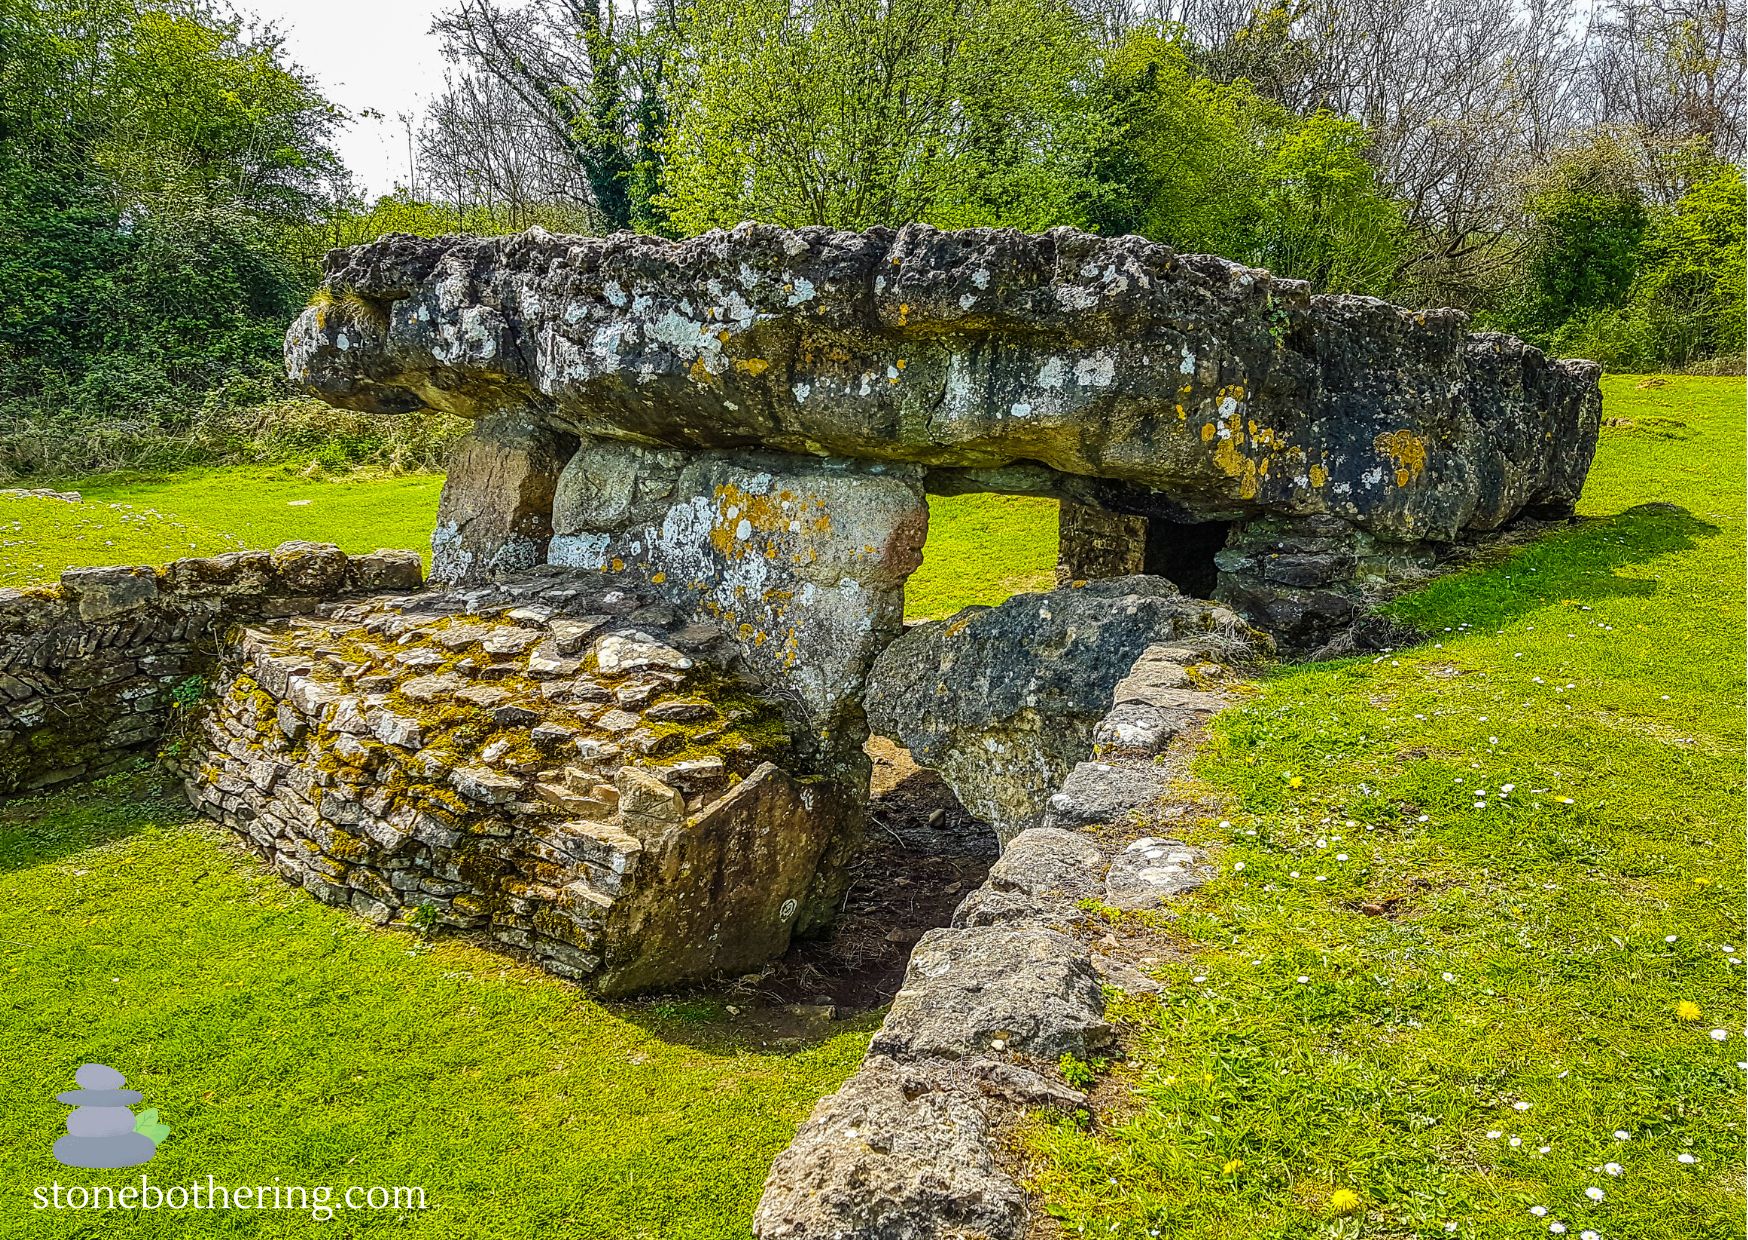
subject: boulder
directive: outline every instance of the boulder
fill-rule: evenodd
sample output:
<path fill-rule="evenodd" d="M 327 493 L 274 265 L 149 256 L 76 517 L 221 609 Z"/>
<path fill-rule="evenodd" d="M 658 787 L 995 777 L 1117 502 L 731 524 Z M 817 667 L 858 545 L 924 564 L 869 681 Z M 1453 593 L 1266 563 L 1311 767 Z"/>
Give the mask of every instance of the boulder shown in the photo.
<path fill-rule="evenodd" d="M 820 1102 L 790 1145 L 774 1162 L 752 1225 L 757 1240 L 932 1240 L 977 1237 L 981 1240 L 1016 1240 L 1025 1233 L 1028 1214 L 1024 1191 L 998 1166 L 989 1118 L 979 1097 L 967 1088 L 943 1088 L 936 1074 L 884 1060 L 872 1060 L 838 1091 Z"/>
<path fill-rule="evenodd" d="M 1098 581 L 1081 587 L 1017 596 L 994 608 L 970 608 L 949 619 L 914 626 L 882 652 L 869 675 L 865 701 L 870 728 L 908 748 L 919 763 L 939 770 L 969 811 L 991 823 L 1004 842 L 1041 819 L 1049 799 L 1076 764 L 1091 755 L 1095 729 L 1110 710 L 1115 688 L 1146 649 L 1156 643 L 1189 642 L 1206 649 L 1242 649 L 1243 637 L 1235 616 L 1220 606 L 1184 597 L 1165 579 L 1139 576 Z"/>
<path fill-rule="evenodd" d="M 1085 1058 L 1110 1041 L 1113 1034 L 1103 1017 L 1104 999 L 1086 948 L 1077 940 L 1059 932 L 1025 924 L 938 929 L 925 934 L 913 951 L 904 982 L 868 1054 L 906 1060 L 933 1058 L 956 1059 L 1007 1052 L 1053 1063 L 1065 1053 Z"/>

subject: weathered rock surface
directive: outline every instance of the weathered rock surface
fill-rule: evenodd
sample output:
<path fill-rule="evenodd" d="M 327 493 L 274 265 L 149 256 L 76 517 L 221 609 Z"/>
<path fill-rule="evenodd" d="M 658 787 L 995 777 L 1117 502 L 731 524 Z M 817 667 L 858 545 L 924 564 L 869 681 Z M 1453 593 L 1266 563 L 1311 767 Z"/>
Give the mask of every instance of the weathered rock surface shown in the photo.
<path fill-rule="evenodd" d="M 590 573 L 626 573 L 700 622 L 716 626 L 734 642 L 742 659 L 793 704 L 796 741 L 826 765 L 864 774 L 860 699 L 867 668 L 902 626 L 904 581 L 918 565 L 928 518 L 920 469 L 770 453 L 683 453 L 591 439 L 569 460 L 558 482 L 550 563 Z"/>
<path fill-rule="evenodd" d="M 975 1090 L 943 1086 L 935 1073 L 886 1060 L 874 1061 L 817 1106 L 792 1143 L 775 1161 L 753 1222 L 759 1240 L 941 1240 L 947 1237 L 1009 1237 L 1021 1234 L 1028 1214 L 1024 1192 L 995 1162 L 990 1117 Z"/>
<path fill-rule="evenodd" d="M 934 930 L 925 935 L 914 950 L 904 983 L 869 1052 L 899 1059 L 929 1057 L 960 1058 L 970 1054 L 1004 1050 L 1052 1063 L 1065 1053 L 1085 1057 L 1111 1038 L 1097 977 L 1081 944 L 1057 932 L 1033 927 L 987 926 Z"/>
<path fill-rule="evenodd" d="M 562 430 L 684 447 L 756 448 L 984 470 L 1020 461 L 1147 488 L 1189 508 L 1237 517 L 1335 515 L 1359 528 L 1402 541 L 1454 539 L 1461 531 L 1495 528 L 1523 509 L 1570 509 L 1593 454 L 1601 401 L 1594 364 L 1553 361 L 1510 337 L 1466 331 L 1467 317 L 1453 310 L 1413 312 L 1364 297 L 1314 296 L 1303 283 L 1131 237 L 1102 238 L 1062 228 L 1042 235 L 911 226 L 852 233 L 746 225 L 677 243 L 646 236 L 419 239 L 400 235 L 329 255 L 325 296 L 299 319 L 286 340 L 289 371 L 336 405 L 392 413 L 425 405 L 473 417 L 524 406 Z"/>
<path fill-rule="evenodd" d="M 1248 636 L 1235 615 L 1222 607 L 1183 596 L 1163 578 L 1129 577 L 1010 599 L 997 607 L 969 609 L 950 619 L 914 626 L 882 652 L 869 676 L 865 702 L 871 728 L 907 747 L 919 763 L 938 769 L 969 810 L 992 824 L 1004 841 L 1041 820 L 1048 800 L 1075 765 L 1091 755 L 1097 728 L 1111 709 L 1117 684 L 1150 645 L 1196 643 L 1203 651 L 1244 649 Z M 1129 749 L 1162 744 L 1176 723 L 1210 704 L 1174 687 L 1170 704 L 1135 703 L 1150 712 L 1144 722 L 1147 735 L 1113 736 Z"/>

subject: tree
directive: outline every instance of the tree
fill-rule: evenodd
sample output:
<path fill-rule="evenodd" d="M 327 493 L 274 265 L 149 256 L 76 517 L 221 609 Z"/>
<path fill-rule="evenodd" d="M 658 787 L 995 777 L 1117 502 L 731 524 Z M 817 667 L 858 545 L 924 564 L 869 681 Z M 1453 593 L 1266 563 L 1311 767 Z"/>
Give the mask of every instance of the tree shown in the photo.
<path fill-rule="evenodd" d="M 1104 123 L 1093 157 L 1094 185 L 1085 205 L 1085 221 L 1104 232 L 1138 232 L 1183 250 L 1212 252 L 1310 281 L 1323 290 L 1383 292 L 1404 249 L 1400 212 L 1382 188 L 1367 155 L 1367 136 L 1360 125 L 1322 110 L 1303 118 L 1259 94 L 1246 80 L 1220 84 L 1198 74 L 1193 50 L 1167 29 L 1135 29 L 1107 56 L 1093 96 Z"/>
<path fill-rule="evenodd" d="M 479 142 L 504 163 L 517 157 L 503 145 L 513 141 L 549 164 L 555 158 L 570 162 L 576 178 L 546 172 L 546 188 L 566 205 L 589 209 L 601 229 L 660 228 L 661 155 L 667 123 L 667 42 L 679 25 L 679 0 L 652 0 L 648 6 L 616 10 L 610 0 L 527 0 L 515 5 L 492 0 L 462 0 L 438 19 L 433 28 L 445 38 L 448 54 L 469 74 L 491 81 L 495 90 L 457 83 L 439 105 L 452 115 L 435 123 L 450 139 L 433 143 L 436 148 L 457 152 L 464 142 Z M 512 111 L 502 93 L 515 97 L 513 138 L 500 128 L 454 123 L 459 120 L 457 91 L 468 92 L 503 115 Z"/>
<path fill-rule="evenodd" d="M 1075 87 L 1090 69 L 1094 47 L 1085 23 L 1061 0 L 696 0 L 684 30 L 685 59 L 677 61 L 664 202 L 677 229 L 687 233 L 752 219 L 787 225 L 822 224 L 848 228 L 921 221 L 947 226 L 998 225 L 1040 229 L 1071 220 L 1088 115 Z"/>
<path fill-rule="evenodd" d="M 283 242 L 323 200 L 323 184 L 340 172 L 327 140 L 340 115 L 285 58 L 277 35 L 247 28 L 197 0 L 0 0 L 0 281 L 9 291 L 0 315 L 0 399 L 57 412 L 99 411 L 161 420 L 181 416 L 189 397 L 239 370 L 274 366 L 285 322 L 303 300 L 301 281 Z"/>

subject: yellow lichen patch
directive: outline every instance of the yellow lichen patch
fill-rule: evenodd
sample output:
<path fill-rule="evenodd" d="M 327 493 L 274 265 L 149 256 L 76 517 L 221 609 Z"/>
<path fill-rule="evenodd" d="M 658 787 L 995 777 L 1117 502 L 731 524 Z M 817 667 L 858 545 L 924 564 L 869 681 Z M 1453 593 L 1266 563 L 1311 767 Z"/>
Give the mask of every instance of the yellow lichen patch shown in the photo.
<path fill-rule="evenodd" d="M 1319 463 L 1311 467 L 1309 471 L 1309 477 L 1313 487 L 1322 488 L 1328 482 L 1328 471 Z"/>
<path fill-rule="evenodd" d="M 1258 469 L 1256 463 L 1241 453 L 1235 444 L 1235 437 L 1221 440 L 1214 452 L 1213 458 L 1215 463 L 1224 473 L 1238 480 L 1238 496 L 1244 499 L 1254 498 L 1258 491 L 1257 473 Z"/>
<path fill-rule="evenodd" d="M 1200 434 L 1203 442 L 1208 443 L 1212 441 L 1216 433 L 1217 428 L 1213 422 L 1203 423 Z"/>
<path fill-rule="evenodd" d="M 658 571 L 652 574 L 649 579 L 652 584 L 659 585 L 665 583 L 667 579 L 667 575 L 663 572 Z"/>
<path fill-rule="evenodd" d="M 1425 441 L 1410 430 L 1404 429 L 1379 435 L 1374 441 L 1374 448 L 1381 454 L 1389 458 L 1395 471 L 1395 482 L 1400 487 L 1406 486 L 1424 471 L 1427 458 L 1427 449 Z"/>
<path fill-rule="evenodd" d="M 754 358 L 738 360 L 734 363 L 736 370 L 754 376 L 760 375 L 768 369 L 770 364 L 765 358 Z"/>
<path fill-rule="evenodd" d="M 689 370 L 689 377 L 695 382 L 702 384 L 708 384 L 714 377 L 705 362 L 702 356 L 694 360 Z"/>

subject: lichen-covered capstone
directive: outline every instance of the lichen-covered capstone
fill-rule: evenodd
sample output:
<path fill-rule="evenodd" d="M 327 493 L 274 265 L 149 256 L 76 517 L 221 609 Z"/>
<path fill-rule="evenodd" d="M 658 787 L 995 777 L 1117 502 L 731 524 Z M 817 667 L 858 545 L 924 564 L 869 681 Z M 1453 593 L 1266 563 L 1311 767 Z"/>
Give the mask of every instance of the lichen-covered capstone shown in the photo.
<path fill-rule="evenodd" d="M 1520 512 L 1570 510 L 1594 449 L 1601 401 L 1594 364 L 1552 360 L 1511 337 L 1467 331 L 1467 316 L 1452 310 L 1411 311 L 1365 297 L 1312 295 L 1307 285 L 1213 257 L 1184 255 L 1137 237 L 1104 238 L 1061 228 L 1042 235 L 911 226 L 858 233 L 745 225 L 677 243 L 646 236 L 387 239 L 329 255 L 326 293 L 290 330 L 286 351 L 291 374 L 337 405 L 389 413 L 427 405 L 472 417 L 520 407 L 567 431 L 691 449 L 754 447 L 937 467 L 987 469 L 1018 461 L 1146 488 L 1190 508 L 1238 517 L 1332 515 L 1377 534 L 1409 542 L 1495 528 Z"/>

